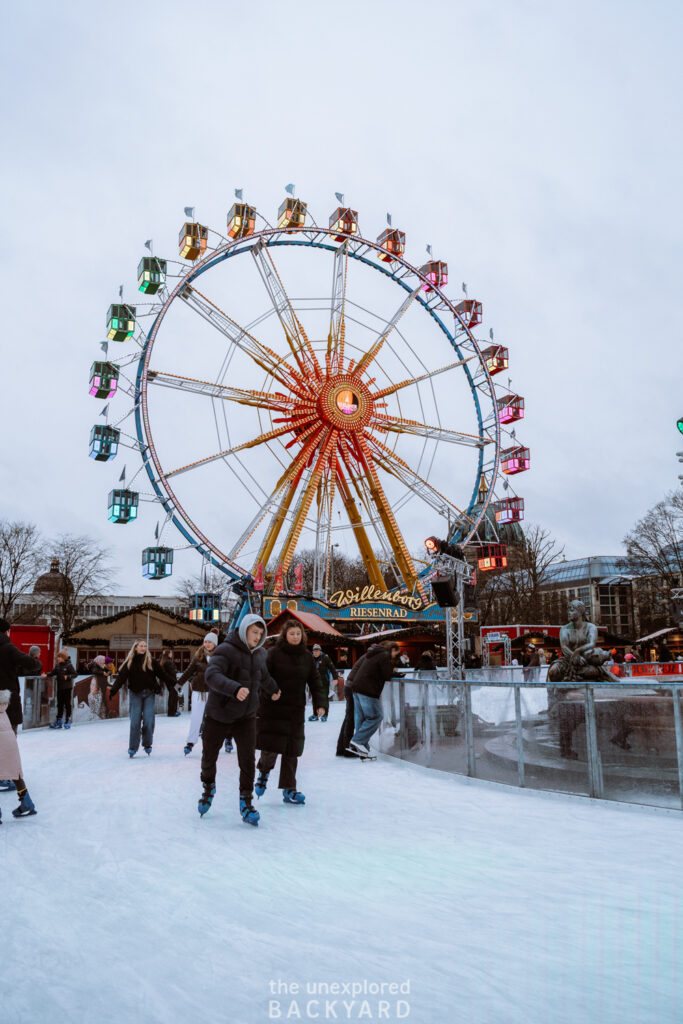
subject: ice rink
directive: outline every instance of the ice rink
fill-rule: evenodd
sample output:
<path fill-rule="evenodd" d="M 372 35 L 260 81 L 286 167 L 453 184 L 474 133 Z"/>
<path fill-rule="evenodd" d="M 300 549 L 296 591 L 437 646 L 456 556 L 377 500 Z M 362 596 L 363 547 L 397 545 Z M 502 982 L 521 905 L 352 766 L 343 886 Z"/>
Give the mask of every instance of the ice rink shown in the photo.
<path fill-rule="evenodd" d="M 39 815 L 14 821 L 15 793 L 1 793 L 0 847 L 4 879 L 2 903 L 2 1020 L 8 1024 L 138 1024 L 263 1024 L 268 1021 L 405 1020 L 412 1024 L 676 1024 L 683 1019 L 681 955 L 683 816 L 672 812 L 624 808 L 583 799 L 519 791 L 403 765 L 387 759 L 365 764 L 333 756 L 343 707 L 333 704 L 328 723 L 307 723 L 307 741 L 297 780 L 307 806 L 283 806 L 273 773 L 269 790 L 257 804 L 262 816 L 259 828 L 248 827 L 239 818 L 236 755 L 221 754 L 214 806 L 203 820 L 198 815 L 200 749 L 182 756 L 189 717 L 157 719 L 153 755 L 127 758 L 128 722 L 114 721 L 57 732 L 40 729 L 20 736 L 25 776 Z"/>

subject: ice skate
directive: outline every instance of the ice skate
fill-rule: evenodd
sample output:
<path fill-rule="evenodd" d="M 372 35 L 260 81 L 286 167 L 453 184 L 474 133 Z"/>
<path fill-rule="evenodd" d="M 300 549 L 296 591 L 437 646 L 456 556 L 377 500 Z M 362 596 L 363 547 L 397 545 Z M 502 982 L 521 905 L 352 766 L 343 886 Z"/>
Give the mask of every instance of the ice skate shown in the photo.
<path fill-rule="evenodd" d="M 16 818 L 33 815 L 37 813 L 36 809 L 31 799 L 27 790 L 25 790 L 20 800 L 18 807 L 12 811 L 13 816 Z"/>
<path fill-rule="evenodd" d="M 254 809 L 252 802 L 252 796 L 240 795 L 240 812 L 243 822 L 247 823 L 254 826 L 258 826 L 260 816 L 259 812 Z"/>
<path fill-rule="evenodd" d="M 270 772 L 266 772 L 260 771 L 255 786 L 255 792 L 259 798 L 265 793 Z"/>
<path fill-rule="evenodd" d="M 202 816 L 207 813 L 211 806 L 216 790 L 215 783 L 204 783 L 203 792 L 198 802 L 198 809 L 200 816 Z"/>
<path fill-rule="evenodd" d="M 303 805 L 305 802 L 305 796 L 304 794 L 293 789 L 285 789 L 283 792 L 283 802 L 290 804 Z"/>

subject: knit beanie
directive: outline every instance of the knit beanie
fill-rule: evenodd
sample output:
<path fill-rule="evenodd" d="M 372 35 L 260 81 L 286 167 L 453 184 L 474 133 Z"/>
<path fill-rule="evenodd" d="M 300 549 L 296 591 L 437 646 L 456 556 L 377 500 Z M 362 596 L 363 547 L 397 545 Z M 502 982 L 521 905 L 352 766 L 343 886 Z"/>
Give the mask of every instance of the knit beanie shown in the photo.
<path fill-rule="evenodd" d="M 207 633 L 204 638 L 203 643 L 212 642 L 214 646 L 218 646 L 219 640 L 218 636 L 215 632 L 211 631 L 212 632 Z"/>

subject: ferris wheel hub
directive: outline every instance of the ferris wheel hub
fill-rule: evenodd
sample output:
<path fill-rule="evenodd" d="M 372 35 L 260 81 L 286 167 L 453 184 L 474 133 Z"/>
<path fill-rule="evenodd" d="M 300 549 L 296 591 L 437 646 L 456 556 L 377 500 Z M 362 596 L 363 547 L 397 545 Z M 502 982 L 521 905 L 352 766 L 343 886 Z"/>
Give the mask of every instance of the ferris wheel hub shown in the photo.
<path fill-rule="evenodd" d="M 338 374 L 325 381 L 318 399 L 318 409 L 322 419 L 340 431 L 354 432 L 368 425 L 373 414 L 373 400 L 367 385 L 355 374 Z"/>

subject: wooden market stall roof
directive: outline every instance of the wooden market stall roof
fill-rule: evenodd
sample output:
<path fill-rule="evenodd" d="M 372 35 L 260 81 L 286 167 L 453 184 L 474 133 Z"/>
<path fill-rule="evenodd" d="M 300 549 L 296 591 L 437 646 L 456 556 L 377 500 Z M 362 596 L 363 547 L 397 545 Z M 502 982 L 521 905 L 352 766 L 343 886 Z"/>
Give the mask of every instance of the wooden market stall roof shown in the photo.
<path fill-rule="evenodd" d="M 350 639 L 338 631 L 318 614 L 296 610 L 285 609 L 267 623 L 268 636 L 274 636 L 280 632 L 285 622 L 290 618 L 300 622 L 309 634 L 317 638 L 322 637 L 328 640 L 332 639 L 346 641 Z"/>
<path fill-rule="evenodd" d="M 112 637 L 133 636 L 144 639 L 148 632 L 148 616 L 149 618 L 149 634 L 156 636 L 161 635 L 163 647 L 195 647 L 200 645 L 208 629 L 206 624 L 193 622 L 184 617 L 176 615 L 153 603 L 146 602 L 113 615 L 91 621 L 64 634 L 62 641 L 64 645 L 77 647 L 108 648 Z"/>

